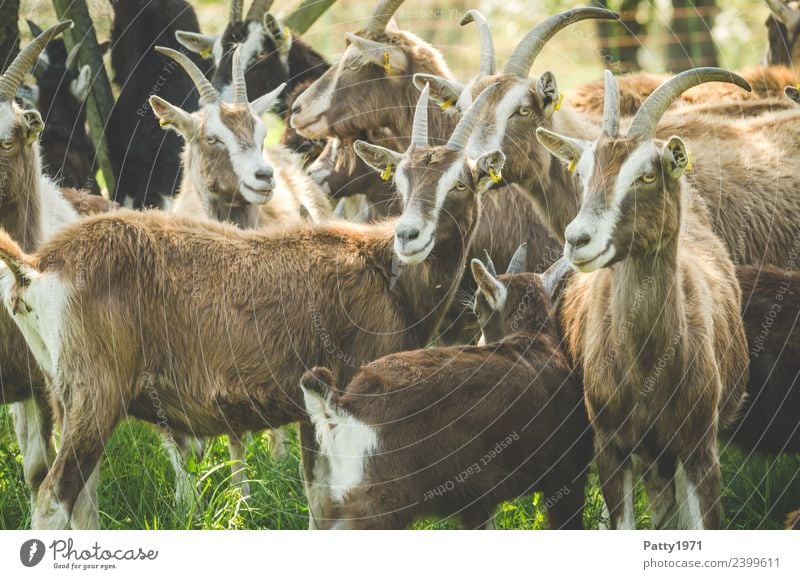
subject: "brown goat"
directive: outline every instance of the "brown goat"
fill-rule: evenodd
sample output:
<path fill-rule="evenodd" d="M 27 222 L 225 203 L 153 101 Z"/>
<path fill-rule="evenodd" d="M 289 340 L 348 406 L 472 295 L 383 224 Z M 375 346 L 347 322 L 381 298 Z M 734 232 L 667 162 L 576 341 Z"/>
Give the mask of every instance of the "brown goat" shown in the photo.
<path fill-rule="evenodd" d="M 569 363 L 559 347 L 560 338 L 543 285 L 537 273 L 495 276 L 478 260 L 472 260 L 472 271 L 479 288 L 475 299 L 485 324 L 491 320 L 501 339 L 484 346 L 464 346 L 418 350 L 385 356 L 361 368 L 342 392 L 330 371 L 322 367 L 308 371 L 301 382 L 307 411 L 315 425 L 318 439 L 331 467 L 326 480 L 331 490 L 318 521 L 327 528 L 402 529 L 424 516 L 456 517 L 466 529 L 491 526 L 493 514 L 499 503 L 541 490 L 547 502 L 550 528 L 582 528 L 585 483 L 591 455 L 591 437 L 580 382 L 573 377 Z"/>
<path fill-rule="evenodd" d="M 764 267 L 738 266 L 737 276 L 742 292 L 742 316 L 749 349 L 749 377 L 746 396 L 738 419 L 725 433 L 736 445 L 748 451 L 756 450 L 772 454 L 800 452 L 800 424 L 797 419 L 800 414 L 800 272 Z"/>
<path fill-rule="evenodd" d="M 634 528 L 634 482 L 640 473 L 644 478 L 654 527 L 717 528 L 720 523 L 721 472 L 717 452 L 717 434 L 736 418 L 747 381 L 747 346 L 740 311 L 740 292 L 729 253 L 711 229 L 708 213 L 683 175 L 690 161 L 685 144 L 676 136 L 661 144 L 654 139 L 655 127 L 674 97 L 700 81 L 721 78 L 720 69 L 700 69 L 679 74 L 648 97 L 623 138 L 619 133 L 618 91 L 613 74 L 606 72 L 606 95 L 602 137 L 592 145 L 539 128 L 538 135 L 545 148 L 570 163 L 577 159 L 577 170 L 584 185 L 582 209 L 566 230 L 565 256 L 583 275 L 573 276 L 564 291 L 559 315 L 569 353 L 582 373 L 587 404 L 595 435 L 595 455 L 603 493 L 614 528 Z"/>
<path fill-rule="evenodd" d="M 315 473 L 326 468 L 316 460 L 313 431 L 305 416 L 299 382 L 309 364 L 325 364 L 345 384 L 361 364 L 395 351 L 424 347 L 431 339 L 456 290 L 479 214 L 479 193 L 492 182 L 488 175 L 502 170 L 502 153 L 496 152 L 468 163 L 463 150 L 484 97 L 463 117 L 446 146 L 428 147 L 424 118 L 428 105 L 425 92 L 420 98 L 412 148 L 404 155 L 366 144 L 358 145 L 374 166 L 392 160 L 406 210 L 397 221 L 367 227 L 336 223 L 279 232 L 248 231 L 209 221 L 193 221 L 157 212 L 118 212 L 111 216 L 90 217 L 58 234 L 33 256 L 25 255 L 7 235 L 2 237 L 0 256 L 10 267 L 1 269 L 4 301 L 51 381 L 54 398 L 64 418 L 62 447 L 42 486 L 32 519 L 34 527 L 67 527 L 84 477 L 93 471 L 116 424 L 125 414 L 163 425 L 177 432 L 201 435 L 234 434 L 299 421 L 307 488 L 313 513 L 322 490 L 315 485 Z"/>
<path fill-rule="evenodd" d="M 797 77 L 793 72 L 784 66 L 769 66 L 746 71 L 740 75 L 752 86 L 752 92 L 744 92 L 726 83 L 712 83 L 689 90 L 673 103 L 673 108 L 683 112 L 686 106 L 712 105 L 716 107 L 724 106 L 734 114 L 742 114 L 746 115 L 759 114 L 761 109 L 745 107 L 742 101 L 756 101 L 766 99 L 774 101 L 776 107 L 781 107 L 783 87 L 788 84 L 795 84 Z M 645 99 L 670 77 L 665 75 L 642 72 L 617 77 L 620 88 L 620 107 L 622 116 L 632 116 L 638 111 Z M 581 85 L 565 92 L 565 102 L 577 111 L 596 117 L 602 116 L 603 106 L 603 79 Z"/>

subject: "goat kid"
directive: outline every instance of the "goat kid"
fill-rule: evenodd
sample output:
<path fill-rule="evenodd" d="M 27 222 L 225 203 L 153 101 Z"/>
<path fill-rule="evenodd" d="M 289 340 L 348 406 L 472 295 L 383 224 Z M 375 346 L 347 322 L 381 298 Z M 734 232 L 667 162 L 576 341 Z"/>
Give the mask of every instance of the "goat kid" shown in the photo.
<path fill-rule="evenodd" d="M 605 500 L 614 528 L 634 529 L 634 482 L 641 473 L 648 495 L 653 527 L 719 528 L 721 472 L 717 452 L 717 434 L 735 419 L 743 397 L 747 376 L 747 344 L 741 319 L 740 292 L 728 251 L 712 231 L 709 216 L 691 185 L 683 176 L 690 161 L 686 146 L 678 136 L 661 143 L 654 139 L 655 127 L 676 95 L 704 80 L 723 77 L 717 69 L 697 69 L 677 75 L 647 98 L 624 138 L 619 133 L 619 93 L 613 75 L 607 71 L 603 135 L 594 143 L 587 143 L 540 128 L 537 133 L 541 143 L 556 156 L 570 163 L 577 159 L 576 172 L 584 187 L 581 211 L 566 230 L 565 257 L 584 275 L 574 276 L 564 291 L 560 319 L 569 353 L 582 373 L 587 404 L 595 435 L 595 455 Z"/>
<path fill-rule="evenodd" d="M 330 371 L 322 367 L 308 370 L 301 381 L 306 407 L 330 467 L 326 481 L 330 488 L 319 522 L 327 528 L 372 529 L 402 529 L 424 516 L 455 517 L 466 528 L 492 527 L 492 515 L 499 504 L 540 490 L 551 506 L 547 512 L 551 528 L 583 529 L 584 490 L 591 454 L 591 433 L 583 401 L 583 391 L 559 345 L 560 337 L 540 275 L 511 273 L 498 277 L 478 259 L 470 263 L 478 287 L 475 303 L 483 324 L 495 330 L 497 340 L 487 345 L 424 349 L 385 356 L 363 367 L 342 391 Z"/>
<path fill-rule="evenodd" d="M 312 428 L 303 409 L 299 380 L 310 363 L 329 366 L 342 384 L 349 380 L 359 365 L 389 353 L 423 347 L 430 341 L 457 287 L 480 208 L 478 195 L 491 183 L 490 173 L 502 170 L 503 153 L 494 152 L 472 162 L 463 151 L 480 109 L 494 87 L 465 114 L 446 146 L 431 147 L 427 141 L 427 92 L 420 97 L 411 149 L 404 155 L 361 142 L 358 147 L 382 172 L 390 161 L 397 168 L 395 180 L 406 207 L 398 221 L 369 226 L 334 223 L 279 232 L 244 231 L 224 224 L 184 219 L 158 212 L 117 212 L 113 215 L 90 217 L 63 231 L 33 255 L 28 255 L 5 234 L 0 241 L 0 256 L 9 266 L 0 268 L 3 301 L 52 384 L 53 398 L 63 418 L 62 446 L 41 487 L 32 518 L 34 528 L 64 528 L 69 525 L 84 478 L 96 468 L 106 442 L 120 419 L 127 415 L 166 425 L 174 432 L 208 435 L 233 434 L 300 421 L 303 463 L 312 516 L 325 492 L 314 480 L 328 467 L 317 455 Z M 139 303 L 163 305 L 141 310 Z"/>

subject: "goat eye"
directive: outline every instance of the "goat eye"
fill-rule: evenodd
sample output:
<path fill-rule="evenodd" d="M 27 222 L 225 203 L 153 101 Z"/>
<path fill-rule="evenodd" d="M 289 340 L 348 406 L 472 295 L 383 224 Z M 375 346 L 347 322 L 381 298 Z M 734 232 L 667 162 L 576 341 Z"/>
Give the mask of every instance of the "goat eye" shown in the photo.
<path fill-rule="evenodd" d="M 455 186 L 455 189 L 459 191 L 463 191 L 466 190 L 467 187 L 465 186 L 467 185 L 462 182 L 458 182 Z"/>
<path fill-rule="evenodd" d="M 257 53 L 257 59 L 262 60 L 260 59 L 264 59 L 268 56 L 268 52 L 264 50 L 262 50 Z"/>
<path fill-rule="evenodd" d="M 354 71 L 359 69 L 361 65 L 359 61 L 355 60 L 348 63 L 347 68 Z"/>
<path fill-rule="evenodd" d="M 653 183 L 656 179 L 656 178 L 655 174 L 644 174 L 642 177 L 643 182 L 647 184 Z"/>
<path fill-rule="evenodd" d="M 12 149 L 14 144 L 14 141 L 9 139 L 10 140 L 4 140 L 0 142 L 0 146 L 3 150 L 8 151 Z"/>
<path fill-rule="evenodd" d="M 216 145 L 220 143 L 219 139 L 213 136 L 206 136 L 205 139 L 206 144 L 211 145 L 211 146 Z"/>
<path fill-rule="evenodd" d="M 529 116 L 532 112 L 532 107 L 525 105 L 521 105 L 518 109 L 518 114 L 521 116 Z"/>

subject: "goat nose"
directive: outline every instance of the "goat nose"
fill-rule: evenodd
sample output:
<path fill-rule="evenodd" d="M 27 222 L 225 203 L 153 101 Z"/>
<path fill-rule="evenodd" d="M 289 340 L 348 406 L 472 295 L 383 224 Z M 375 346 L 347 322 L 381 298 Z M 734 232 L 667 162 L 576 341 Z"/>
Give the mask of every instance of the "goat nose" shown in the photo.
<path fill-rule="evenodd" d="M 261 170 L 256 171 L 255 176 L 256 179 L 262 181 L 267 181 L 271 180 L 273 175 L 271 171 L 269 171 L 261 169 Z"/>
<path fill-rule="evenodd" d="M 291 108 L 291 114 L 299 114 L 301 110 L 301 106 L 299 102 L 294 102 Z"/>
<path fill-rule="evenodd" d="M 565 239 L 575 250 L 579 249 L 589 244 L 592 238 L 590 231 L 586 228 L 577 223 L 572 223 L 565 229 Z"/>
<path fill-rule="evenodd" d="M 420 233 L 419 229 L 417 227 L 409 226 L 401 227 L 396 230 L 396 236 L 399 241 L 404 245 L 418 238 Z"/>

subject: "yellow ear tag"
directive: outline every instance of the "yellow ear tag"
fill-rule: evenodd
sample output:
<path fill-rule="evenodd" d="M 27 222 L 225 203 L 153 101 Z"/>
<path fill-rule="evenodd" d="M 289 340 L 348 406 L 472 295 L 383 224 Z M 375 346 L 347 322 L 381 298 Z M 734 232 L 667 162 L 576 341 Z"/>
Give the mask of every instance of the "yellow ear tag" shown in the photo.
<path fill-rule="evenodd" d="M 159 122 L 160 127 L 162 127 L 162 128 L 167 126 L 170 124 L 167 120 L 163 119 L 160 118 L 158 122 Z"/>
<path fill-rule="evenodd" d="M 562 92 L 559 96 L 557 101 L 554 107 L 554 112 L 559 111 L 562 105 L 564 97 L 565 96 Z"/>
<path fill-rule="evenodd" d="M 389 162 L 386 167 L 384 171 L 382 172 L 380 176 L 383 181 L 388 181 L 390 178 L 392 174 L 392 164 L 393 163 Z"/>
<path fill-rule="evenodd" d="M 207 48 L 200 53 L 201 58 L 205 59 L 209 57 L 211 55 L 212 51 L 212 49 L 211 48 Z"/>
<path fill-rule="evenodd" d="M 490 178 L 491 178 L 492 182 L 496 184 L 500 182 L 502 179 L 502 173 L 501 171 L 496 173 L 495 172 L 492 167 L 489 167 L 488 172 Z"/>
<path fill-rule="evenodd" d="M 691 152 L 687 148 L 687 164 L 685 169 L 686 173 L 692 170 L 693 160 Z"/>
<path fill-rule="evenodd" d="M 452 99 L 448 99 L 441 103 L 440 108 L 443 112 L 447 110 L 451 107 L 453 103 L 453 99 L 451 98 Z"/>
<path fill-rule="evenodd" d="M 390 63 L 390 53 L 386 50 L 383 55 L 384 62 L 383 67 L 387 73 L 387 74 L 391 74 L 392 70 L 392 67 Z"/>
<path fill-rule="evenodd" d="M 577 164 L 578 159 L 576 157 L 571 160 L 571 161 L 568 167 L 568 171 L 571 173 L 575 171 Z"/>

